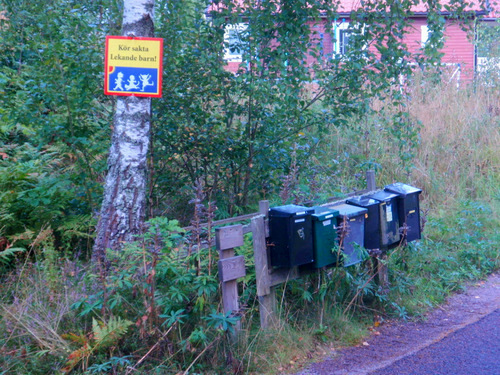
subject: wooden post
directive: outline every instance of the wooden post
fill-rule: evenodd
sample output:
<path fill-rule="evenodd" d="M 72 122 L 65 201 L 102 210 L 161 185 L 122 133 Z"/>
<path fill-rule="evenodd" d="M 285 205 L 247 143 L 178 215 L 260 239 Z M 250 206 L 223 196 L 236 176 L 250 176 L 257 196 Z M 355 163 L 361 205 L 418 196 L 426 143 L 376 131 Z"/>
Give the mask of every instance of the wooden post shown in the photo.
<path fill-rule="evenodd" d="M 366 177 L 367 189 L 368 191 L 372 191 L 376 190 L 376 184 L 375 175 L 375 171 L 371 170 L 367 170 L 369 171 L 366 171 Z"/>
<path fill-rule="evenodd" d="M 263 200 L 259 201 L 259 213 L 265 216 L 266 219 L 268 217 L 269 207 L 269 201 L 267 200 Z"/>
<path fill-rule="evenodd" d="M 267 218 L 268 220 L 269 212 L 269 201 L 267 200 L 262 200 L 260 201 L 259 202 L 259 213 L 264 216 L 264 222 L 266 223 Z M 269 226 L 265 224 L 264 226 L 265 228 L 265 238 L 269 237 Z M 268 261 L 270 262 L 270 260 L 268 257 Z"/>
<path fill-rule="evenodd" d="M 219 252 L 219 261 L 218 265 L 222 291 L 224 314 L 231 312 L 236 315 L 239 311 L 237 278 L 245 276 L 245 269 L 243 256 L 239 256 L 235 257 L 234 248 L 243 245 L 243 229 L 241 224 L 216 228 L 216 246 Z M 238 321 L 235 327 L 236 332 L 240 331 L 241 325 Z"/>
<path fill-rule="evenodd" d="M 275 310 L 276 312 L 276 302 L 275 287 L 271 287 L 271 281 L 266 242 L 264 215 L 260 215 L 251 219 L 251 227 L 253 235 L 253 243 L 256 273 L 257 295 L 259 300 L 260 318 L 261 328 L 265 329 L 271 327 L 276 321 Z"/>
<path fill-rule="evenodd" d="M 377 274 L 376 280 L 378 284 L 381 288 L 381 292 L 385 294 L 388 292 L 389 281 L 388 278 L 388 268 L 386 263 L 387 259 L 387 255 L 388 254 L 384 253 L 374 258 L 373 257 L 374 272 L 378 273 Z"/>

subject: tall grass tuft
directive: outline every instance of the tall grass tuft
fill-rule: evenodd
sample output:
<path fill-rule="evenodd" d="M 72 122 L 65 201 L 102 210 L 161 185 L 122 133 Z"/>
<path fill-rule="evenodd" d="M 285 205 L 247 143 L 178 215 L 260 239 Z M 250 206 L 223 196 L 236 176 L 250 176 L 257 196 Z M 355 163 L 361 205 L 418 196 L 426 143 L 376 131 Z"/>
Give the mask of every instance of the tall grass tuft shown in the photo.
<path fill-rule="evenodd" d="M 421 140 L 414 163 L 415 167 L 413 174 L 414 182 L 423 188 L 429 206 L 440 206 L 466 199 L 487 199 L 498 198 L 498 188 L 500 184 L 500 95 L 499 90 L 490 87 L 480 86 L 457 89 L 454 85 L 427 86 L 421 83 L 414 86 L 409 103 L 409 112 L 421 122 L 420 136 Z"/>

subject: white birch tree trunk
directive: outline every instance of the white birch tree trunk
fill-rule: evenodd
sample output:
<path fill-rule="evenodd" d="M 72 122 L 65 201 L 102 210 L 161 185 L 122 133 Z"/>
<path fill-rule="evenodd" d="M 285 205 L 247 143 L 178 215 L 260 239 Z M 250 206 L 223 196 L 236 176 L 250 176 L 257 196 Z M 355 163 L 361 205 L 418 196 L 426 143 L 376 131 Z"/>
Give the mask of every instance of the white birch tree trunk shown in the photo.
<path fill-rule="evenodd" d="M 112 136 L 112 142 L 108 159 L 108 171 L 105 183 L 104 196 L 96 231 L 96 238 L 93 250 L 93 260 L 101 263 L 106 261 L 106 249 L 119 250 L 124 243 L 131 240 L 142 231 L 145 214 L 147 183 L 147 156 L 149 147 L 151 112 L 151 98 L 128 96 L 126 97 L 117 97 Z M 154 33 L 153 13 L 154 9 L 154 0 L 124 0 L 122 36 L 152 37 Z"/>

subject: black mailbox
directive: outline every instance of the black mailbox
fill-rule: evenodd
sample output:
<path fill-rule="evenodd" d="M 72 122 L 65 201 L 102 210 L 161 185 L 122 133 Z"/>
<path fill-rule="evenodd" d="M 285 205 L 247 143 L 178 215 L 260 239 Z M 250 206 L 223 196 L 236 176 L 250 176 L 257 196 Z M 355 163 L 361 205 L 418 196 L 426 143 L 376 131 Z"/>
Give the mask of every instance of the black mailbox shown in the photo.
<path fill-rule="evenodd" d="M 311 215 L 315 209 L 294 205 L 286 205 L 277 207 L 271 208 L 269 212 L 269 248 L 272 267 L 284 267 L 288 268 L 314 262 L 313 248 L 312 225 Z"/>
<path fill-rule="evenodd" d="M 398 206 L 399 222 L 402 229 L 402 233 L 406 235 L 406 241 L 410 242 L 421 238 L 420 214 L 419 201 L 419 196 L 422 191 L 421 189 L 401 183 L 394 183 L 385 187 L 386 191 L 399 194 L 398 203 L 397 201 Z"/>
<path fill-rule="evenodd" d="M 320 268 L 337 263 L 337 217 L 339 212 L 335 210 L 323 207 L 315 207 L 312 215 L 313 237 L 314 261 L 312 265 L 315 268 Z"/>
<path fill-rule="evenodd" d="M 400 237 L 397 200 L 400 195 L 385 191 L 380 191 L 366 196 L 379 201 L 380 201 L 380 220 L 381 242 L 381 248 L 387 248 L 399 244 L 401 236 Z"/>
<path fill-rule="evenodd" d="M 363 261 L 365 258 L 365 253 L 362 249 L 364 246 L 364 232 L 365 216 L 368 211 L 367 209 L 344 203 L 327 207 L 338 211 L 339 215 L 337 221 L 339 233 L 341 236 L 338 241 L 342 241 L 343 263 L 344 267 L 350 266 Z"/>
<path fill-rule="evenodd" d="M 346 203 L 356 206 L 366 208 L 368 212 L 365 216 L 364 237 L 364 247 L 368 249 L 378 249 L 382 248 L 381 218 L 380 207 L 381 202 L 373 198 L 366 196 L 359 196 L 348 199 Z"/>

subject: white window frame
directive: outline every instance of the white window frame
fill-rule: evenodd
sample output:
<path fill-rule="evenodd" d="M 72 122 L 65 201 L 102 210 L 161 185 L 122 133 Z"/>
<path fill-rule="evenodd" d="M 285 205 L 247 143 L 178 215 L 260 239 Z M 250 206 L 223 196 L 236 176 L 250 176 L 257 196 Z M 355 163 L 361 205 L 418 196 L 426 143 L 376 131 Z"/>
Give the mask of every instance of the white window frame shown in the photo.
<path fill-rule="evenodd" d="M 424 48 L 427 44 L 433 32 L 429 29 L 428 25 L 422 25 L 421 28 L 421 47 Z"/>
<path fill-rule="evenodd" d="M 339 23 L 334 21 L 333 27 L 335 34 L 335 38 L 333 46 L 333 54 L 342 57 L 346 57 L 349 53 L 349 48 L 353 48 L 348 46 L 352 43 L 347 44 L 348 49 L 345 51 L 344 41 L 340 39 L 342 34 L 347 33 L 352 37 L 352 35 L 357 34 L 363 35 L 367 26 L 366 24 L 361 24 L 352 26 L 351 22 L 349 22 L 344 19 Z M 364 44 L 361 48 L 361 50 L 365 50 L 367 48 L 367 44 Z M 344 48 L 344 51 L 341 50 L 341 44 Z"/>
<path fill-rule="evenodd" d="M 341 40 L 341 36 L 349 29 L 350 23 L 345 21 L 343 21 L 339 24 L 334 24 L 335 36 L 334 47 L 333 49 L 335 54 L 340 55 L 345 55 L 345 50 L 341 52 L 341 44 L 343 44 L 343 41 Z"/>
<path fill-rule="evenodd" d="M 225 26 L 224 33 L 224 59 L 228 62 L 242 62 L 242 53 L 241 48 L 244 48 L 244 42 L 243 44 L 242 39 L 248 27 L 248 23 L 238 23 L 236 24 L 229 24 Z M 230 41 L 231 34 L 235 35 L 239 38 L 240 50 L 236 51 L 231 51 L 231 39 Z"/>
<path fill-rule="evenodd" d="M 421 47 L 424 48 L 428 42 L 430 37 L 428 25 L 422 25 L 421 28 Z"/>

